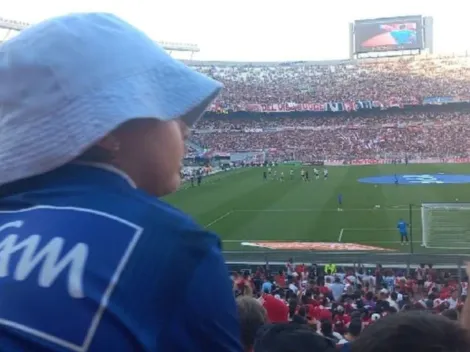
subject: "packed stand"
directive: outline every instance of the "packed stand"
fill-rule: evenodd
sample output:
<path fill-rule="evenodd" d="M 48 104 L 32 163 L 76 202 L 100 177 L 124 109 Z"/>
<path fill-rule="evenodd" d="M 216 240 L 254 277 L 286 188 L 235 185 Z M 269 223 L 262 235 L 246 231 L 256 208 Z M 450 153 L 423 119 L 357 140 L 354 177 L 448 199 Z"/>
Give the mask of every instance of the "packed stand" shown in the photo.
<path fill-rule="evenodd" d="M 234 111 L 248 110 L 250 104 L 321 103 L 332 101 L 370 100 L 385 101 L 392 99 L 400 103 L 412 103 L 421 102 L 424 97 L 447 96 L 470 96 L 470 59 L 466 57 L 449 57 L 415 56 L 403 58 L 374 59 L 357 61 L 321 63 L 307 62 L 258 64 L 228 63 L 193 63 L 194 68 L 224 83 L 225 89 L 216 102 L 220 107 Z"/>
<path fill-rule="evenodd" d="M 193 132 L 192 140 L 212 150 L 221 152 L 256 151 L 265 150 L 276 159 L 292 159 L 306 161 L 321 159 L 330 159 L 341 160 L 351 158 L 369 159 L 396 156 L 413 158 L 436 157 L 467 157 L 470 152 L 470 112 L 466 111 L 411 112 L 403 111 L 388 112 L 384 111 L 376 116 L 365 115 L 352 117 L 348 116 L 329 117 L 291 118 L 287 117 L 237 120 L 222 118 L 203 119 Z"/>
<path fill-rule="evenodd" d="M 435 269 L 430 265 L 422 265 L 408 274 L 401 270 L 384 269 L 379 264 L 375 269 L 357 268 L 338 268 L 333 263 L 324 266 L 295 264 L 290 259 L 284 268 L 274 273 L 260 267 L 253 273 L 246 271 L 232 274 L 233 288 L 237 300 L 242 330 L 242 342 L 246 351 L 336 351 L 392 351 L 397 350 L 414 351 L 431 349 L 435 351 L 468 351 L 470 347 L 467 333 L 458 323 L 467 324 L 467 310 L 464 306 L 467 295 L 468 279 L 460 280 L 449 272 Z"/>

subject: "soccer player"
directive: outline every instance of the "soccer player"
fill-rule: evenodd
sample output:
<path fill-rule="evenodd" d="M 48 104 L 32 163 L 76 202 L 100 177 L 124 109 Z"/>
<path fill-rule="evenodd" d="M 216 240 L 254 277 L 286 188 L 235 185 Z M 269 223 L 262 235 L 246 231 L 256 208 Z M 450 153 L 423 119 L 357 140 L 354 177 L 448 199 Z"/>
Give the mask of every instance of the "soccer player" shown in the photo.
<path fill-rule="evenodd" d="M 401 239 L 401 245 L 404 245 L 405 240 L 407 244 L 409 243 L 407 230 L 408 228 L 408 224 L 402 219 L 401 219 L 398 221 L 397 228 L 399 231 Z"/>
<path fill-rule="evenodd" d="M 309 177 L 308 170 L 306 170 L 305 175 L 305 181 L 308 182 L 309 181 Z"/>
<path fill-rule="evenodd" d="M 267 179 L 267 174 L 266 170 L 264 171 L 263 172 L 263 180 L 266 181 Z"/>
<path fill-rule="evenodd" d="M 305 172 L 303 168 L 301 171 L 301 177 L 303 181 L 305 178 Z"/>
<path fill-rule="evenodd" d="M 328 171 L 325 167 L 323 170 L 324 179 L 327 180 L 328 178 Z"/>
<path fill-rule="evenodd" d="M 271 173 L 272 170 L 270 166 L 268 169 L 268 174 L 270 177 Z"/>
<path fill-rule="evenodd" d="M 285 172 L 281 171 L 280 176 L 280 181 L 283 182 L 284 180 L 284 173 Z"/>
<path fill-rule="evenodd" d="M 316 179 L 318 180 L 319 178 L 319 170 L 315 168 L 314 169 L 314 174 Z"/>
<path fill-rule="evenodd" d="M 197 185 L 200 186 L 201 186 L 203 174 L 203 170 L 201 169 L 198 170 L 197 179 Z"/>
<path fill-rule="evenodd" d="M 339 194 L 338 195 L 337 199 L 338 201 L 338 211 L 342 211 L 343 197 L 341 193 Z"/>
<path fill-rule="evenodd" d="M 290 179 L 293 180 L 294 174 L 294 170 L 292 169 L 290 169 Z"/>
<path fill-rule="evenodd" d="M 394 176 L 394 181 L 395 185 L 398 185 L 399 183 L 398 177 L 395 173 Z"/>
<path fill-rule="evenodd" d="M 195 179 L 194 170 L 190 170 L 189 173 L 190 171 L 190 175 L 191 187 L 194 187 L 194 183 Z"/>
<path fill-rule="evenodd" d="M 273 170 L 273 179 L 276 179 L 277 177 L 277 170 Z"/>

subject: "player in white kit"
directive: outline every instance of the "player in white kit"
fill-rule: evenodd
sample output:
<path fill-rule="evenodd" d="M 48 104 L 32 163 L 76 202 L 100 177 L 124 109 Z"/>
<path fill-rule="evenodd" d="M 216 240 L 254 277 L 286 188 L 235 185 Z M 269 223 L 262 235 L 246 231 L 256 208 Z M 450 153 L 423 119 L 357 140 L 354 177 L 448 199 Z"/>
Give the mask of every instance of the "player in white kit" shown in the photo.
<path fill-rule="evenodd" d="M 315 168 L 314 169 L 314 174 L 316 179 L 318 180 L 320 176 L 319 175 L 319 170 Z"/>

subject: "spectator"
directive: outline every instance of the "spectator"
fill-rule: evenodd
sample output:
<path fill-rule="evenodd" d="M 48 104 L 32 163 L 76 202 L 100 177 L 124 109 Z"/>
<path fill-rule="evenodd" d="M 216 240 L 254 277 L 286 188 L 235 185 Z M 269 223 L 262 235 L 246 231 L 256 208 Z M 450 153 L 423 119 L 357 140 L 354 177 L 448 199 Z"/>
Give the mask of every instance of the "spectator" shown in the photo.
<path fill-rule="evenodd" d="M 335 335 L 333 331 L 333 327 L 331 321 L 325 319 L 321 321 L 321 325 L 320 329 L 321 333 L 329 342 L 332 347 L 336 346 L 340 339 Z"/>
<path fill-rule="evenodd" d="M 438 352 L 442 351 L 465 352 L 469 351 L 470 347 L 470 341 L 466 330 L 451 320 L 439 315 L 430 314 L 426 312 L 405 312 L 391 315 L 377 321 L 365 329 L 358 338 L 352 344 L 352 352 L 394 352 L 399 351 L 406 352 L 411 351 L 431 351 Z"/>
<path fill-rule="evenodd" d="M 331 347 L 330 341 L 315 332 L 307 325 L 291 323 L 289 324 L 278 324 L 268 325 L 261 328 L 255 341 L 255 346 L 253 352 L 330 352 L 334 352 L 335 348 Z"/>
<path fill-rule="evenodd" d="M 341 298 L 343 294 L 345 287 L 345 286 L 341 281 L 339 277 L 336 277 L 333 283 L 330 288 L 333 296 L 333 298 L 335 301 L 339 301 Z"/>
<path fill-rule="evenodd" d="M 352 320 L 348 327 L 347 332 L 344 337 L 344 338 L 339 341 L 337 345 L 342 345 L 341 351 L 343 352 L 350 351 L 351 347 L 350 344 L 356 340 L 359 336 L 361 334 L 362 328 L 362 323 L 359 319 L 356 319 Z"/>
<path fill-rule="evenodd" d="M 24 253 L 17 252 L 19 262 L 26 260 L 41 241 L 43 262 L 21 282 L 11 276 L 2 278 L 2 312 L 16 327 L 2 329 L 1 349 L 5 351 L 62 351 L 69 350 L 106 351 L 241 351 L 240 334 L 236 308 L 218 238 L 199 226 L 186 215 L 163 202 L 160 197 L 176 190 L 180 182 L 180 161 L 184 154 L 184 139 L 188 126 L 198 118 L 220 89 L 219 84 L 189 69 L 169 56 L 142 32 L 110 14 L 89 13 L 63 16 L 32 26 L 1 46 L 0 65 L 0 122 L 3 140 L 0 146 L 1 163 L 0 182 L 1 223 L 13 226 L 21 238 Z"/>
<path fill-rule="evenodd" d="M 264 294 L 261 298 L 262 305 L 266 309 L 269 322 L 273 323 L 277 323 L 288 322 L 289 314 L 289 310 L 286 304 L 281 300 L 274 297 L 270 294 Z"/>
<path fill-rule="evenodd" d="M 399 310 L 399 306 L 397 302 L 398 297 L 398 293 L 394 291 L 390 293 L 390 297 L 386 300 L 388 301 L 390 306 L 398 311 Z"/>
<path fill-rule="evenodd" d="M 447 303 L 449 304 L 449 308 L 451 309 L 455 309 L 457 307 L 458 301 L 458 292 L 457 290 L 453 290 L 449 299 L 447 299 Z"/>
<path fill-rule="evenodd" d="M 253 348 L 256 334 L 260 327 L 268 322 L 266 311 L 260 303 L 259 301 L 251 297 L 243 296 L 237 297 L 237 303 L 240 320 L 241 332 L 241 340 L 245 352 L 251 352 Z"/>
<path fill-rule="evenodd" d="M 262 288 L 263 293 L 271 294 L 273 285 L 272 279 L 270 276 L 269 278 L 265 278 L 263 283 Z"/>

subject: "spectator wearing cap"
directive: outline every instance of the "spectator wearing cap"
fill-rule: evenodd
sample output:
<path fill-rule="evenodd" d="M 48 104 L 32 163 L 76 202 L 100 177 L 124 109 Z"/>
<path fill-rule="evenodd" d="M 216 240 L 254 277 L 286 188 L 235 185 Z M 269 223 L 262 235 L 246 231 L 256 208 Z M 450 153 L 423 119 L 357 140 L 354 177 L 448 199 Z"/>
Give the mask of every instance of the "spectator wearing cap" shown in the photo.
<path fill-rule="evenodd" d="M 188 127 L 197 120 L 221 89 L 221 84 L 194 71 L 168 55 L 142 32 L 113 15 L 100 13 L 87 13 L 54 18 L 28 28 L 0 46 L 0 205 L 1 241 L 9 245 L 2 250 L 3 261 L 10 262 L 11 275 L 3 277 L 0 293 L 3 304 L 2 316 L 9 326 L 2 329 L 2 350 L 9 351 L 241 351 L 240 333 L 237 310 L 217 236 L 200 227 L 186 215 L 157 198 L 177 190 L 180 180 L 180 162 L 184 155 L 184 140 L 188 134 Z"/>

